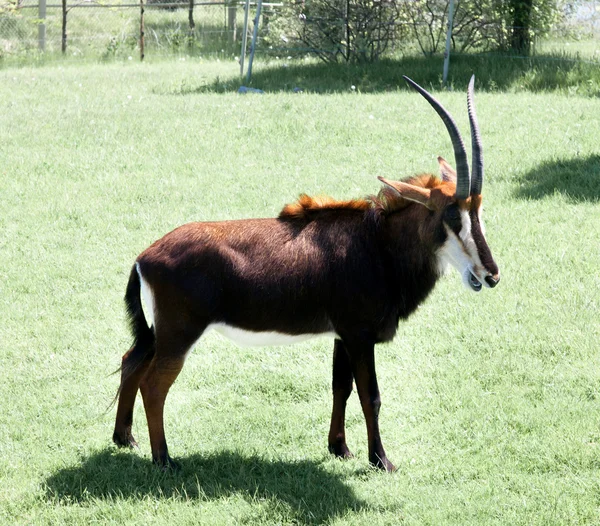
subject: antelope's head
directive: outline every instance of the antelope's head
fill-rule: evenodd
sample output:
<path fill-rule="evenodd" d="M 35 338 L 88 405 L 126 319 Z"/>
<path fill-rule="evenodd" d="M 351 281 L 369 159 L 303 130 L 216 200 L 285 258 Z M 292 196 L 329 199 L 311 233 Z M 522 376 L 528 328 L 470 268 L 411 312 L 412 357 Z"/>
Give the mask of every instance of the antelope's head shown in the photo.
<path fill-rule="evenodd" d="M 438 158 L 443 183 L 435 188 L 426 188 L 403 182 L 390 181 L 380 178 L 381 181 L 395 190 L 405 199 L 419 203 L 440 216 L 445 235 L 438 251 L 439 264 L 444 267 L 450 264 L 461 274 L 464 284 L 474 291 L 479 292 L 483 286 L 494 288 L 500 280 L 499 270 L 486 241 L 482 215 L 483 154 L 479 129 L 473 101 L 474 75 L 470 81 L 467 94 L 467 102 L 471 133 L 472 147 L 472 174 L 470 174 L 464 143 L 453 118 L 433 96 L 420 86 L 405 76 L 405 80 L 427 100 L 443 120 L 452 140 L 456 165 L 456 172 L 442 157 Z"/>

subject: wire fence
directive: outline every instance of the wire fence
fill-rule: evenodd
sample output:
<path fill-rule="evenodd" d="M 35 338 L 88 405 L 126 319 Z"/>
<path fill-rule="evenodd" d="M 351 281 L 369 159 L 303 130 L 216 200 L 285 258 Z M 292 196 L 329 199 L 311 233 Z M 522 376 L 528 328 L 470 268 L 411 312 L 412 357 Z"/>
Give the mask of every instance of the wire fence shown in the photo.
<path fill-rule="evenodd" d="M 239 54 L 244 12 L 244 3 L 217 1 L 213 2 L 196 1 L 184 2 L 134 2 L 127 0 L 108 3 L 91 0 L 85 0 L 75 3 L 51 3 L 40 5 L 45 0 L 22 0 L 17 4 L 3 10 L 0 0 L 0 55 L 16 55 L 44 51 L 48 53 L 62 53 L 74 56 L 98 56 L 107 58 L 122 55 L 130 55 L 141 57 L 142 53 L 158 55 L 185 53 L 201 55 L 222 54 Z M 266 17 L 273 5 L 266 4 Z"/>
<path fill-rule="evenodd" d="M 87 56 L 104 58 L 121 57 L 143 58 L 143 56 L 176 54 L 236 57 L 240 55 L 244 24 L 246 1 L 158 0 L 22 0 L 0 0 L 0 58 L 8 56 L 24 56 L 42 51 L 73 56 Z M 578 55 L 587 60 L 600 60 L 600 1 L 570 2 L 570 9 L 560 24 L 553 28 L 552 38 L 534 42 L 534 50 Z M 283 15 L 285 3 L 263 3 L 260 24 L 258 53 L 277 55 L 286 54 L 318 54 L 324 50 L 308 45 L 293 48 L 286 43 L 286 37 L 272 21 Z M 385 26 L 392 34 L 387 52 L 393 52 L 409 47 L 406 23 L 394 22 Z M 249 5 L 247 33 L 251 36 L 257 4 L 253 0 Z"/>

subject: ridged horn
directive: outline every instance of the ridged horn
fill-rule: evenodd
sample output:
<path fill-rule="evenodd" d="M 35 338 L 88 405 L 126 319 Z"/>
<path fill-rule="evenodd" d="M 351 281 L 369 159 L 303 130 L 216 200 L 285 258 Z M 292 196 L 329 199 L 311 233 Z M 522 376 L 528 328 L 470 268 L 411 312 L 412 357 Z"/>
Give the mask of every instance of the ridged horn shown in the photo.
<path fill-rule="evenodd" d="M 444 107 L 428 92 L 408 77 L 403 75 L 408 84 L 421 94 L 431 105 L 442 119 L 449 133 L 452 143 L 454 151 L 457 175 L 456 196 L 457 199 L 467 199 L 470 194 L 471 184 L 467 156 L 463 140 L 458 130 L 456 123 Z"/>
<path fill-rule="evenodd" d="M 483 152 L 481 138 L 473 99 L 475 75 L 473 75 L 470 80 L 468 88 L 467 98 L 468 110 L 471 132 L 472 151 L 471 190 L 471 195 L 480 195 L 482 190 L 484 168 L 483 161 Z"/>

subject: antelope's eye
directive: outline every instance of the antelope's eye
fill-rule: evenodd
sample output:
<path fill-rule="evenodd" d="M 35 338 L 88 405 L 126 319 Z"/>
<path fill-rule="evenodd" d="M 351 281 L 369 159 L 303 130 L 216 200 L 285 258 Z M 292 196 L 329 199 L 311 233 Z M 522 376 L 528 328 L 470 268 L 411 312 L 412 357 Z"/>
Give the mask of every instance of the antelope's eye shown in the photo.
<path fill-rule="evenodd" d="M 457 205 L 450 205 L 444 212 L 443 219 L 450 228 L 453 231 L 458 234 L 461 230 L 462 224 L 460 212 Z"/>

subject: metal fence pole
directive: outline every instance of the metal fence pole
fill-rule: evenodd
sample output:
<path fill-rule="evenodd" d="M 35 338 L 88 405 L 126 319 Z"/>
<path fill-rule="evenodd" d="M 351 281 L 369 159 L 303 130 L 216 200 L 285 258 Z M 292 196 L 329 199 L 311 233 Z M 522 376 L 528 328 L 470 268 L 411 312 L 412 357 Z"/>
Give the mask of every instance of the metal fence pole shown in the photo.
<path fill-rule="evenodd" d="M 250 82 L 252 70 L 252 66 L 255 52 L 257 36 L 260 17 L 262 5 L 262 0 L 258 0 L 257 4 L 257 8 L 256 17 L 254 20 L 253 38 L 252 41 L 247 74 L 247 82 Z"/>
<path fill-rule="evenodd" d="M 237 24 L 237 8 L 236 4 L 232 2 L 228 4 L 228 30 L 232 32 L 232 42 L 234 43 L 236 42 Z"/>
<path fill-rule="evenodd" d="M 41 51 L 45 51 L 46 35 L 46 26 L 45 22 L 46 16 L 46 0 L 39 0 L 38 11 L 38 17 L 41 21 L 38 25 L 38 44 Z"/>
<path fill-rule="evenodd" d="M 449 65 L 450 49 L 452 33 L 453 26 L 454 6 L 454 0 L 450 0 L 449 8 L 448 21 L 448 25 L 446 41 L 446 45 L 444 57 L 443 76 L 443 85 L 446 86 L 447 82 L 448 71 Z"/>
<path fill-rule="evenodd" d="M 244 63 L 246 51 L 247 41 L 248 18 L 249 12 L 249 0 L 246 0 L 244 11 L 244 26 L 243 31 L 241 48 L 240 65 L 240 75 L 243 76 L 244 68 Z"/>

